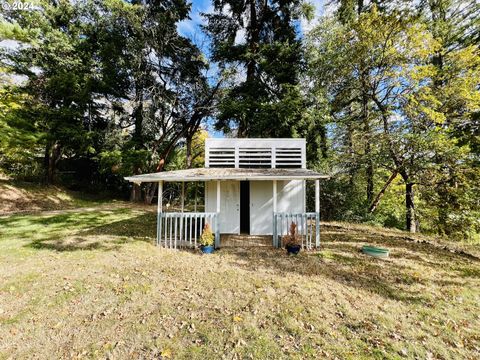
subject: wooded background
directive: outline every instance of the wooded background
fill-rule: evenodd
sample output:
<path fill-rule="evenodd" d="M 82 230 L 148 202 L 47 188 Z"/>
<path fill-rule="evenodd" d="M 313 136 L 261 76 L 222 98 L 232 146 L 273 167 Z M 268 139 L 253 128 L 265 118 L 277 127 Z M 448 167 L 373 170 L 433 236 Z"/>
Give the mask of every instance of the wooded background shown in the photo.
<path fill-rule="evenodd" d="M 357 0 L 331 0 L 319 17 L 310 3 L 298 0 L 212 0 L 212 11 L 202 15 L 201 35 L 187 37 L 179 33 L 177 24 L 191 16 L 191 4 L 184 0 L 142 1 L 34 1 L 36 10 L 4 9 L 0 17 L 0 119 L 0 170 L 15 179 L 61 185 L 89 192 L 109 190 L 119 196 L 131 196 L 132 200 L 151 202 L 156 192 L 155 184 L 132 188 L 122 176 L 203 165 L 202 145 L 208 131 L 238 137 L 306 137 L 308 167 L 333 176 L 322 185 L 322 219 L 365 222 L 389 227 L 448 235 L 456 239 L 480 241 L 480 52 L 480 5 L 474 0 L 369 1 Z"/>

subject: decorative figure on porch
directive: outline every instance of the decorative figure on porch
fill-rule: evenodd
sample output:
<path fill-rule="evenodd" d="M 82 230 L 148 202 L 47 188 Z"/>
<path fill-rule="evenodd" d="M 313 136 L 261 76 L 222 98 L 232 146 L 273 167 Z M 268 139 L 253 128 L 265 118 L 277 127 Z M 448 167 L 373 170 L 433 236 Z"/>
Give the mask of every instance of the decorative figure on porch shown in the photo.
<path fill-rule="evenodd" d="M 298 237 L 297 230 L 297 225 L 293 222 L 292 221 L 289 230 L 289 234 L 284 236 L 282 240 L 283 243 L 287 250 L 288 255 L 289 254 L 294 254 L 294 255 L 298 254 L 301 248 L 301 239 L 299 235 Z"/>
<path fill-rule="evenodd" d="M 214 252 L 214 241 L 215 239 L 210 227 L 209 223 L 205 223 L 205 225 L 203 229 L 203 231 L 200 237 L 200 245 L 201 250 L 203 253 L 207 253 L 209 254 Z"/>

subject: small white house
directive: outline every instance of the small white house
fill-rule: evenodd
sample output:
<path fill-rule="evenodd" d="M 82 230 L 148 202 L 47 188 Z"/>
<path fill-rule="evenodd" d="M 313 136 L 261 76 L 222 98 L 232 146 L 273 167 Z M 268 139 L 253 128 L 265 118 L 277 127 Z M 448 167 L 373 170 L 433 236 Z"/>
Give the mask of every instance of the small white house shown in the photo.
<path fill-rule="evenodd" d="M 329 177 L 306 169 L 306 146 L 305 139 L 243 139 L 228 138 L 224 139 L 207 139 L 205 145 L 205 168 L 170 171 L 126 177 L 133 183 L 159 182 L 157 237 L 157 244 L 167 247 L 195 246 L 204 224 L 209 222 L 216 235 L 216 247 L 222 247 L 222 234 L 266 235 L 272 236 L 272 246 L 280 246 L 281 236 L 286 234 L 291 222 L 295 222 L 305 248 L 318 247 L 320 243 L 319 223 L 320 217 L 319 180 Z M 205 183 L 205 213 L 191 213 L 183 211 L 183 185 L 182 190 L 182 212 L 163 212 L 161 192 L 165 181 L 186 183 L 201 181 Z M 306 182 L 309 180 L 315 181 L 315 213 L 306 213 Z"/>

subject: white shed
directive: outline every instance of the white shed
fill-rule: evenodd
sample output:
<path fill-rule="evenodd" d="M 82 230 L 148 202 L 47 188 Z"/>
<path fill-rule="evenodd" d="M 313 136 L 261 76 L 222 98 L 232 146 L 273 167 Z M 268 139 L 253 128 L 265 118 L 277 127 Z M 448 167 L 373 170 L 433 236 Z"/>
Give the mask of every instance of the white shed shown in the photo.
<path fill-rule="evenodd" d="M 227 139 L 207 139 L 205 145 L 205 168 L 181 170 L 133 176 L 125 179 L 136 183 L 147 182 L 159 182 L 157 238 L 158 245 L 173 247 L 188 245 L 195 246 L 204 222 L 210 222 L 216 234 L 216 248 L 221 246 L 221 234 L 267 235 L 272 237 L 272 246 L 281 246 L 279 239 L 286 233 L 291 222 L 295 221 L 306 248 L 319 246 L 320 241 L 319 226 L 320 214 L 319 191 L 319 180 L 329 177 L 306 169 L 306 146 L 305 139 Z M 205 213 L 190 213 L 182 211 L 175 213 L 164 212 L 162 206 L 162 187 L 164 181 L 188 182 L 201 181 L 205 182 Z M 315 180 L 316 209 L 311 213 L 306 212 L 306 180 Z"/>

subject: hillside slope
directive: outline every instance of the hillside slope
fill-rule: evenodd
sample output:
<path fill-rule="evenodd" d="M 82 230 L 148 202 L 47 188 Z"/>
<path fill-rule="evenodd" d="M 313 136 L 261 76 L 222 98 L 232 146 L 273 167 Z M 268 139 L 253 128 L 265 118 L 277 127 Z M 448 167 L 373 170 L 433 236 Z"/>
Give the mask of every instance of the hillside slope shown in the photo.
<path fill-rule="evenodd" d="M 5 178 L 0 178 L 0 215 L 15 213 L 32 212 L 48 210 L 56 210 L 74 208 L 99 204 L 102 202 L 98 199 L 80 192 L 72 191 L 56 186 L 46 186 L 30 183 L 13 181 Z"/>

